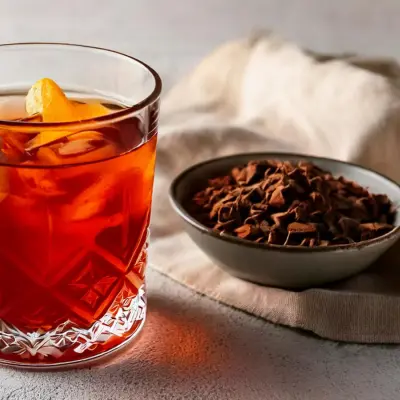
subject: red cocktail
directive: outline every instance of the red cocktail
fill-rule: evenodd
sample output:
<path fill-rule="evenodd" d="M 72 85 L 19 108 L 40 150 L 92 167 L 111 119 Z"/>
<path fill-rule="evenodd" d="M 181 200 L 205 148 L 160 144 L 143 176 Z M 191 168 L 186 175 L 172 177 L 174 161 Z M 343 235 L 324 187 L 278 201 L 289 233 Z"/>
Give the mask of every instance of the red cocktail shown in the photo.
<path fill-rule="evenodd" d="M 40 79 L 24 97 L 21 93 L 4 95 L 0 108 L 1 163 L 0 168 L 0 335 L 0 362 L 16 365 L 42 366 L 63 365 L 93 358 L 114 349 L 136 334 L 144 323 L 146 308 L 145 281 L 146 253 L 154 172 L 160 80 L 151 69 L 131 58 L 103 50 L 72 46 L 40 45 L 14 45 L 20 48 L 40 47 L 50 54 L 55 51 L 62 61 L 63 52 L 94 52 L 96 56 L 116 58 L 126 68 L 148 80 L 147 94 L 141 103 L 129 103 L 129 99 L 118 102 L 99 88 L 64 94 L 55 82 L 49 79 Z"/>

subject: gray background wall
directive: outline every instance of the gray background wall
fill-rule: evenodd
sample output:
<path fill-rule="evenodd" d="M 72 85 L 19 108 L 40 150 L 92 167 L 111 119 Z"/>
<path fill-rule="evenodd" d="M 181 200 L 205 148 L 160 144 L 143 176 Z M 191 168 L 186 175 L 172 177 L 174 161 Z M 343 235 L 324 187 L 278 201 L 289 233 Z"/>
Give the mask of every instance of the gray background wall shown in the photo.
<path fill-rule="evenodd" d="M 400 0 L 212 0 L 104 0 L 0 0 L 0 42 L 25 41 L 68 41 L 103 46 L 130 53 L 151 63 L 162 75 L 167 87 L 189 69 L 218 44 L 229 39 L 248 34 L 254 29 L 270 28 L 289 38 L 316 50 L 329 51 L 358 51 L 367 54 L 400 56 Z"/>

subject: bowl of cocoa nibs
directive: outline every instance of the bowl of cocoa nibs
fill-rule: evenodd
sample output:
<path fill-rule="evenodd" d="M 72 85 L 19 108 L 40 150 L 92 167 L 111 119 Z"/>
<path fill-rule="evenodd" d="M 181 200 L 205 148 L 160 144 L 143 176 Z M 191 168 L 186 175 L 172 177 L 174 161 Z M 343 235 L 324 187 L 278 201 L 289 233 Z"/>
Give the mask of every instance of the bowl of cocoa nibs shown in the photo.
<path fill-rule="evenodd" d="M 249 153 L 213 159 L 193 166 L 184 171 L 173 181 L 170 191 L 170 199 L 175 210 L 183 220 L 186 230 L 194 242 L 219 266 L 234 276 L 260 284 L 288 288 L 303 288 L 326 284 L 352 276 L 367 268 L 400 238 L 400 186 L 386 177 L 360 166 L 331 159 L 292 154 L 272 153 Z"/>

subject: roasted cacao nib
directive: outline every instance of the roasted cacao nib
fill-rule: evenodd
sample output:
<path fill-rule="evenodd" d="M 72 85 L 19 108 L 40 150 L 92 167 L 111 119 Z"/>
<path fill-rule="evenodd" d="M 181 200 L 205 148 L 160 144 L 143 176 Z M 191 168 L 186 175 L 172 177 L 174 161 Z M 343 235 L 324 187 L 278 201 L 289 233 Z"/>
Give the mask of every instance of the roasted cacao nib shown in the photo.
<path fill-rule="evenodd" d="M 208 187 L 195 195 L 192 202 L 189 206 L 196 218 L 207 226 L 225 235 L 231 235 L 258 243 L 310 247 L 321 246 L 346 245 L 378 237 L 392 230 L 397 211 L 393 204 L 385 194 L 371 194 L 367 189 L 343 177 L 336 178 L 330 173 L 309 162 L 302 161 L 296 164 L 286 161 L 264 160 L 266 161 L 251 161 L 246 165 L 233 168 L 229 175 L 210 179 Z"/>

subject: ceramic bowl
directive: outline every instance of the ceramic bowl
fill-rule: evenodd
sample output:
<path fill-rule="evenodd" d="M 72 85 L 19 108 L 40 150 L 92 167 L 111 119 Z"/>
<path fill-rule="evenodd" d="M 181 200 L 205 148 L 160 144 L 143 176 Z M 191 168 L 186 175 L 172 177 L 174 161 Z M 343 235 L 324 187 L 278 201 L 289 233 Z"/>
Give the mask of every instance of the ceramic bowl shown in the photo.
<path fill-rule="evenodd" d="M 226 174 L 235 166 L 245 164 L 249 161 L 271 159 L 296 162 L 303 160 L 309 161 L 337 176 L 341 175 L 366 187 L 372 192 L 386 194 L 396 205 L 400 205 L 400 186 L 386 177 L 360 166 L 331 159 L 292 154 L 274 153 L 249 153 L 213 159 L 190 167 L 175 178 L 170 189 L 170 199 L 175 210 L 182 219 L 187 232 L 195 243 L 219 266 L 232 275 L 255 283 L 284 288 L 305 288 L 325 284 L 352 276 L 367 268 L 400 238 L 400 215 L 397 216 L 394 229 L 381 237 L 349 245 L 310 248 L 304 247 L 258 244 L 235 237 L 226 235 L 222 236 L 203 225 L 192 216 L 185 207 L 195 193 L 207 186 L 208 179 Z"/>

